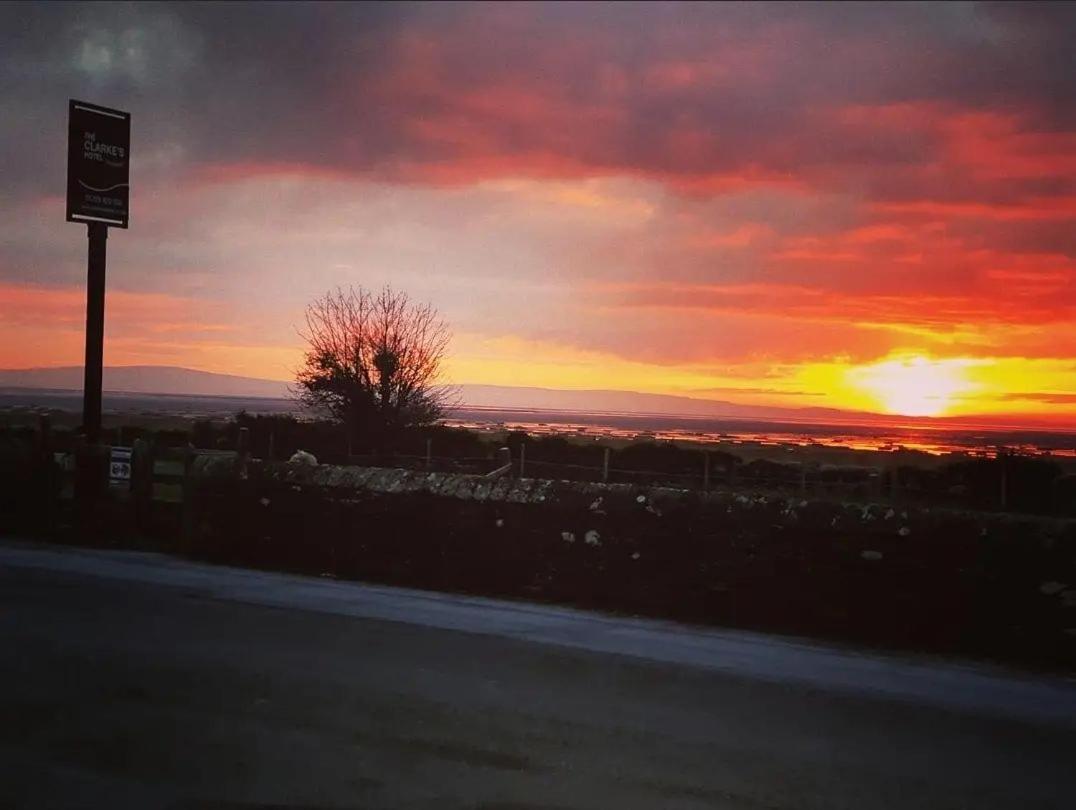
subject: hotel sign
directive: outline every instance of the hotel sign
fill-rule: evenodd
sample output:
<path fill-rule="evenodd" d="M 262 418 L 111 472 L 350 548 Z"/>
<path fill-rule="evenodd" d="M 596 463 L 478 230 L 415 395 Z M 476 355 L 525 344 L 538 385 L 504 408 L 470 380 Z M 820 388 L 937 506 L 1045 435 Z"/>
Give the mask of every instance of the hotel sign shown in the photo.
<path fill-rule="evenodd" d="M 69 112 L 66 220 L 85 223 L 101 223 L 108 226 L 127 228 L 129 215 L 130 114 L 120 111 L 76 100 L 69 100 Z"/>

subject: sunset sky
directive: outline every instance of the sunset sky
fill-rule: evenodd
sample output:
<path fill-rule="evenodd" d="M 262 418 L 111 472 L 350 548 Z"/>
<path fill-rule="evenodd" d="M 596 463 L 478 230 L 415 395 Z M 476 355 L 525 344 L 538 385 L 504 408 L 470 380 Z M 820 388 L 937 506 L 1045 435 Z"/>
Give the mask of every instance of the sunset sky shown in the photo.
<path fill-rule="evenodd" d="M 67 101 L 74 97 L 132 112 L 131 229 L 110 231 L 105 364 L 160 364 L 278 379 L 289 379 L 303 347 L 297 333 L 307 301 L 337 285 L 390 283 L 439 308 L 455 333 L 447 376 L 453 382 L 656 392 L 787 407 L 822 406 L 916 415 L 1025 414 L 1062 424 L 1076 418 L 1076 4 L 392 5 L 0 4 L 0 368 L 80 364 L 83 347 L 86 228 L 64 221 Z"/>

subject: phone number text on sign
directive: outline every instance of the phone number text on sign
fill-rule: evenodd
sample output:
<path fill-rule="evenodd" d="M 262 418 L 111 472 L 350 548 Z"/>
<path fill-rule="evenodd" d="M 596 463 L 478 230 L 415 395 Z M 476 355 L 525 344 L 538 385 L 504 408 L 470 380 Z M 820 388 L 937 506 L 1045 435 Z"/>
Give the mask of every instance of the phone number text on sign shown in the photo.
<path fill-rule="evenodd" d="M 110 484 L 116 486 L 129 486 L 131 478 L 131 448 L 112 447 L 110 455 L 110 470 L 109 474 Z"/>

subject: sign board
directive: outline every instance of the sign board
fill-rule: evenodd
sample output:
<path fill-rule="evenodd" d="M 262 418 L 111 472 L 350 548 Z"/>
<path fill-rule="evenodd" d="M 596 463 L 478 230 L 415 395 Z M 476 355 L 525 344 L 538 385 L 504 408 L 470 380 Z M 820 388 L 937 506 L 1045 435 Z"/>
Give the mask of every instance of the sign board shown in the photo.
<path fill-rule="evenodd" d="M 76 100 L 69 100 L 69 110 L 66 220 L 86 223 L 95 222 L 122 228 L 128 228 L 129 209 L 130 114 L 120 111 Z"/>
<path fill-rule="evenodd" d="M 132 449 L 128 447 L 112 447 L 110 452 L 109 485 L 117 487 L 130 487 Z"/>

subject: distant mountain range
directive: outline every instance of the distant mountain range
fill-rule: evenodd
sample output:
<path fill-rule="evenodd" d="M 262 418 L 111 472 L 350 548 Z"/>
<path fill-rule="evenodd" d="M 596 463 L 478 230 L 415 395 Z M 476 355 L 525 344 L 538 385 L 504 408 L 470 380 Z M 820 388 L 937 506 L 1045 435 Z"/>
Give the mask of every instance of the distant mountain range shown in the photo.
<path fill-rule="evenodd" d="M 572 390 L 486 385 L 458 385 L 462 404 L 469 407 L 510 410 L 577 411 L 709 417 L 825 419 L 850 417 L 849 413 L 834 409 L 814 408 L 796 409 L 745 405 L 679 396 L 608 390 Z M 289 396 L 288 382 L 214 373 L 169 366 L 119 366 L 104 368 L 104 387 L 106 391 L 150 394 L 266 398 L 284 398 Z M 83 371 L 81 366 L 0 370 L 0 387 L 80 391 L 82 387 Z"/>
<path fill-rule="evenodd" d="M 105 367 L 103 375 L 103 387 L 106 391 L 177 395 L 279 398 L 288 396 L 288 383 L 277 381 L 214 373 L 170 366 L 147 366 Z M 0 370 L 0 387 L 10 387 L 81 391 L 83 386 L 83 367 L 79 366 Z"/>

